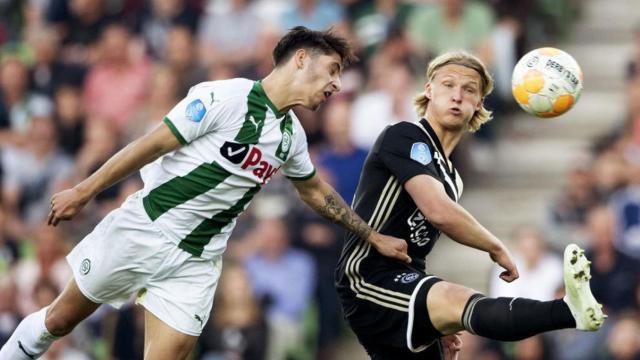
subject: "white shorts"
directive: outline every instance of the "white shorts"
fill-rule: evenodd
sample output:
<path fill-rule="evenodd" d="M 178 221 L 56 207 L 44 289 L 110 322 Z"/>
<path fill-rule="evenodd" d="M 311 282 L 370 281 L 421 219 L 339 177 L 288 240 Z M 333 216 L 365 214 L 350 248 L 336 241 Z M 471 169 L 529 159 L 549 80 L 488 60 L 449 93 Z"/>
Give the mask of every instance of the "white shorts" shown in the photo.
<path fill-rule="evenodd" d="M 70 253 L 67 258 L 79 288 L 84 295 L 93 302 L 110 304 L 117 308 L 129 301 L 134 293 L 138 293 L 137 302 L 169 326 L 180 332 L 194 336 L 199 336 L 209 317 L 222 265 L 222 256 L 209 260 L 196 257 L 181 249 L 161 233 L 153 224 L 144 211 L 139 192 L 129 198 L 122 206 L 108 214 Z"/>

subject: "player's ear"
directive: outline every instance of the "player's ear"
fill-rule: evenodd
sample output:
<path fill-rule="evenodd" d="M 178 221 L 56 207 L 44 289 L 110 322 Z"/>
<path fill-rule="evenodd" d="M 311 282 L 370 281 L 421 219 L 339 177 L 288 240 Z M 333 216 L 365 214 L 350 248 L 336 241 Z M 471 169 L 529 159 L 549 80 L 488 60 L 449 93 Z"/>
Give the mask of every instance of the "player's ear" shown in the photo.
<path fill-rule="evenodd" d="M 431 84 L 429 81 L 425 86 L 425 95 L 427 99 L 431 100 L 432 96 L 431 89 Z"/>
<path fill-rule="evenodd" d="M 478 102 L 477 106 L 475 108 L 476 111 L 478 111 L 482 109 L 484 102 L 484 98 L 480 98 L 480 100 Z"/>
<path fill-rule="evenodd" d="M 306 50 L 302 48 L 297 50 L 296 51 L 293 56 L 293 60 L 298 70 L 302 69 L 304 66 L 304 62 L 305 58 L 308 55 Z"/>

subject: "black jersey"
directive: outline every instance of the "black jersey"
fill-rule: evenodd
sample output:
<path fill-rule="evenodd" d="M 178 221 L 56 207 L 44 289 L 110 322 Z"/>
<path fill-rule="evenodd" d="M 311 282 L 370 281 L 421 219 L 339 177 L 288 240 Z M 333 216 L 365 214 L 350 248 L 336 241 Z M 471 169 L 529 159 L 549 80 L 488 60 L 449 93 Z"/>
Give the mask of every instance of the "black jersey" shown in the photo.
<path fill-rule="evenodd" d="M 408 254 L 414 261 L 414 266 L 424 273 L 424 266 L 415 266 L 423 261 L 431 250 L 440 235 L 440 231 L 432 225 L 420 211 L 404 187 L 404 183 L 415 176 L 423 174 L 431 176 L 440 181 L 451 199 L 457 201 L 462 192 L 462 183 L 456 170 L 449 168 L 444 152 L 435 132 L 424 118 L 415 123 L 403 122 L 387 127 L 377 139 L 366 160 L 353 203 L 354 210 L 361 217 L 375 230 L 383 234 L 405 239 L 408 244 Z M 391 270 L 406 269 L 406 265 L 397 260 L 380 255 L 369 243 L 352 233 L 347 233 L 345 242 L 336 273 L 337 290 L 358 292 L 354 282 L 368 273 Z"/>

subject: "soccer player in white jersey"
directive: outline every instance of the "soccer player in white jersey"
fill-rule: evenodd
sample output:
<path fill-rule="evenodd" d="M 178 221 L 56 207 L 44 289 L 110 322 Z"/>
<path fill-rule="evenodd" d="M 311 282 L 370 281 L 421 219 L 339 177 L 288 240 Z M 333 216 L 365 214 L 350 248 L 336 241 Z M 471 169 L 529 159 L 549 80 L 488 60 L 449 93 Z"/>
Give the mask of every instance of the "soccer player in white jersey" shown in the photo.
<path fill-rule="evenodd" d="M 340 88 L 341 71 L 355 58 L 347 42 L 329 31 L 322 32 L 296 27 L 282 38 L 273 51 L 275 69 L 261 81 L 237 79 L 201 83 L 193 87 L 185 98 L 172 109 L 157 128 L 122 149 L 86 180 L 53 196 L 48 223 L 54 226 L 62 220 L 72 219 L 96 194 L 140 168 L 145 187 L 127 199 L 120 208 L 110 213 L 72 251 L 67 258 L 74 276 L 58 298 L 49 306 L 26 317 L 0 351 L 0 359 L 35 359 L 45 352 L 53 341 L 69 332 L 103 303 L 120 306 L 137 292 L 137 302 L 145 308 L 145 359 L 184 359 L 191 350 L 209 316 L 217 283 L 221 270 L 221 257 L 237 217 L 260 189 L 278 171 L 292 180 L 302 200 L 320 214 L 367 240 L 381 253 L 409 263 L 406 241 L 377 233 L 355 214 L 333 188 L 317 176 L 308 154 L 305 133 L 290 107 L 298 105 L 315 110 Z"/>

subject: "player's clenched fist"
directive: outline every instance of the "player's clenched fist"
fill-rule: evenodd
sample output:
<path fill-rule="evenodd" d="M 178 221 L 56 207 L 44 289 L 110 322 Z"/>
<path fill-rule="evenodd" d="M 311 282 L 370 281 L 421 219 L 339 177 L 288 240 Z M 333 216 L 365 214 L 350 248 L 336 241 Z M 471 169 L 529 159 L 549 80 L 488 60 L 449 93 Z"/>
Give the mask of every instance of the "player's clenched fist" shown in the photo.
<path fill-rule="evenodd" d="M 385 256 L 395 258 L 399 260 L 407 263 L 411 263 L 411 259 L 408 254 L 408 246 L 405 240 L 398 238 L 390 236 L 384 235 L 374 232 L 372 232 L 369 240 L 379 253 Z"/>
<path fill-rule="evenodd" d="M 460 337 L 462 333 L 458 332 L 460 333 L 455 333 L 450 335 L 444 336 L 440 339 L 443 349 L 445 360 L 457 360 L 459 353 L 462 348 L 462 341 Z"/>
<path fill-rule="evenodd" d="M 48 216 L 47 224 L 55 226 L 62 220 L 68 220 L 74 217 L 84 206 L 88 200 L 76 188 L 72 188 L 60 192 L 53 195 L 51 201 L 51 210 Z"/>

